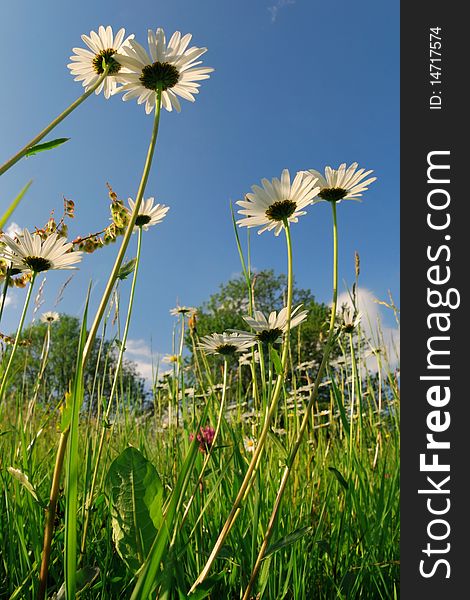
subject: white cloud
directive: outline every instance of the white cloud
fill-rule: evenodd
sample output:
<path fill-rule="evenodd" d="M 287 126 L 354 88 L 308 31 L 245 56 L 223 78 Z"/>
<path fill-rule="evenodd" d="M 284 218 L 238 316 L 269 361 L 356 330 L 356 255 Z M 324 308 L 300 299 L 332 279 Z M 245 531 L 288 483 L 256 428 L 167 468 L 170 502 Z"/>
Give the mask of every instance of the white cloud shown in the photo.
<path fill-rule="evenodd" d="M 140 376 L 144 378 L 146 381 L 151 382 L 153 381 L 153 367 L 152 363 L 136 359 L 132 359 L 136 366 L 136 369 Z"/>
<path fill-rule="evenodd" d="M 166 373 L 170 371 L 164 367 L 161 362 L 162 354 L 153 352 L 145 340 L 141 339 L 128 339 L 126 343 L 126 358 L 135 363 L 138 372 L 148 383 L 152 384 L 158 368 L 158 377 L 161 378 Z"/>
<path fill-rule="evenodd" d="M 16 307 L 16 298 L 15 293 L 14 295 L 10 289 L 9 292 L 6 297 L 5 300 L 4 308 L 8 307 L 9 306 Z M 1 301 L 2 296 L 0 294 L 0 303 Z"/>
<path fill-rule="evenodd" d="M 357 293 L 357 308 L 362 313 L 361 324 L 365 336 L 370 339 L 372 346 L 376 348 L 380 347 L 384 348 L 390 368 L 396 367 L 399 361 L 400 341 L 400 332 L 398 327 L 390 327 L 382 325 L 383 315 L 383 309 L 372 292 L 365 288 L 358 288 Z M 339 311 L 342 305 L 352 307 L 351 299 L 348 291 L 338 295 L 338 303 Z M 377 363 L 375 357 L 371 356 L 367 361 L 368 367 L 372 370 L 377 370 Z"/>
<path fill-rule="evenodd" d="M 20 232 L 22 228 L 17 224 L 17 223 L 13 222 L 5 229 L 4 233 L 8 235 L 9 237 L 13 237 L 16 233 Z"/>
<path fill-rule="evenodd" d="M 140 339 L 135 340 L 133 339 L 127 339 L 126 344 L 126 353 L 136 356 L 141 357 L 145 357 L 150 358 L 152 357 L 152 353 L 151 349 L 145 341 L 146 340 Z"/>
<path fill-rule="evenodd" d="M 147 382 L 151 383 L 153 380 L 153 356 L 150 346 L 142 339 L 127 339 L 126 344 L 126 350 L 125 352 L 126 358 L 135 363 L 137 371 Z"/>
<path fill-rule="evenodd" d="M 271 21 L 273 24 L 276 20 L 278 16 L 280 10 L 287 6 L 290 6 L 295 4 L 295 0 L 278 0 L 274 5 L 270 6 L 266 9 L 270 12 L 271 16 Z"/>

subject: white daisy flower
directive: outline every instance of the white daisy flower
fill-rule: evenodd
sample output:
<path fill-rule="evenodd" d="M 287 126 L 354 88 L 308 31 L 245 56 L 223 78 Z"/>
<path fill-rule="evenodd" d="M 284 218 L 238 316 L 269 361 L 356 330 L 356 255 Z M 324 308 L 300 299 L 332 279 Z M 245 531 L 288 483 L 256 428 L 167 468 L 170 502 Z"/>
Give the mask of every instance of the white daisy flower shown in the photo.
<path fill-rule="evenodd" d="M 68 244 L 65 238 L 59 237 L 57 233 L 53 233 L 44 240 L 37 234 L 31 235 L 27 229 L 24 229 L 22 233 L 14 240 L 5 233 L 0 240 L 5 243 L 5 247 L 0 249 L 0 257 L 11 262 L 13 268 L 21 271 L 38 273 L 44 271 L 55 269 L 75 269 L 74 264 L 81 261 L 83 252 L 78 251 L 70 252 L 73 246 L 72 242 Z"/>
<path fill-rule="evenodd" d="M 316 179 L 320 189 L 318 196 L 318 200 L 339 202 L 344 199 L 348 199 L 357 200 L 368 187 L 372 183 L 378 178 L 372 177 L 364 181 L 373 171 L 362 169 L 357 170 L 358 163 L 353 163 L 346 169 L 346 163 L 342 163 L 336 171 L 327 165 L 324 176 L 314 169 L 310 169 L 306 174 Z"/>
<path fill-rule="evenodd" d="M 284 169 L 280 180 L 274 177 L 271 182 L 266 179 L 262 180 L 262 188 L 256 185 L 252 186 L 253 193 L 246 194 L 245 199 L 236 202 L 244 209 L 237 212 L 247 216 L 237 221 L 238 226 L 256 227 L 261 226 L 259 234 L 267 230 L 274 230 L 275 236 L 279 235 L 286 221 L 297 224 L 299 216 L 306 214 L 303 209 L 312 203 L 313 199 L 321 189 L 316 184 L 316 178 L 305 178 L 305 172 L 298 172 L 291 185 L 289 170 Z"/>
<path fill-rule="evenodd" d="M 150 196 L 147 200 L 143 200 L 135 223 L 135 230 L 138 230 L 141 226 L 146 232 L 151 227 L 161 222 L 166 215 L 169 209 L 169 207 L 162 204 L 156 204 L 154 207 L 154 198 Z M 135 203 L 130 197 L 128 200 L 130 209 L 128 211 L 129 215 L 134 211 Z"/>
<path fill-rule="evenodd" d="M 243 318 L 246 322 L 255 332 L 250 332 L 236 331 L 242 339 L 255 342 L 258 341 L 273 344 L 282 342 L 282 335 L 286 333 L 287 329 L 287 307 L 284 307 L 278 314 L 273 310 L 267 319 L 261 311 L 254 311 L 254 317 L 244 316 Z M 291 330 L 306 319 L 308 314 L 307 310 L 299 311 L 302 305 L 300 305 L 291 311 L 290 328 Z"/>
<path fill-rule="evenodd" d="M 237 333 L 222 333 L 224 334 L 212 333 L 214 334 L 204 336 L 200 341 L 199 349 L 203 350 L 208 354 L 219 354 L 225 356 L 230 355 L 236 352 L 243 352 L 252 346 L 256 341 L 244 339 Z"/>
<path fill-rule="evenodd" d="M 91 31 L 89 36 L 81 35 L 82 39 L 89 49 L 73 48 L 74 54 L 69 58 L 72 62 L 67 65 L 76 81 L 81 81 L 86 90 L 93 86 L 104 71 L 103 62 L 109 67 L 108 75 L 95 91 L 98 95 L 104 88 L 104 96 L 108 99 L 114 92 L 116 88 L 116 75 L 122 67 L 116 58 L 135 36 L 130 34 L 124 41 L 125 29 L 121 28 L 114 37 L 111 26 L 99 26 L 98 33 Z"/>
<path fill-rule="evenodd" d="M 163 28 L 155 31 L 148 29 L 148 39 L 149 53 L 137 42 L 132 40 L 129 45 L 123 49 L 124 54 L 116 58 L 123 67 L 119 74 L 119 82 L 124 85 L 116 90 L 125 92 L 122 100 L 137 98 L 138 105 L 145 103 L 146 114 L 150 114 L 155 106 L 157 85 L 162 84 L 162 105 L 168 112 L 175 108 L 178 113 L 181 109 L 177 95 L 194 103 L 200 84 L 196 82 L 208 78 L 213 68 L 197 66 L 203 62 L 197 60 L 208 48 L 188 47 L 192 37 L 191 33 L 183 36 L 179 31 L 175 32 L 167 44 Z"/>
<path fill-rule="evenodd" d="M 361 312 L 357 313 L 351 308 L 347 307 L 343 307 L 342 313 L 341 318 L 342 316 L 342 329 L 347 333 L 352 333 L 359 324 L 362 316 Z"/>
<path fill-rule="evenodd" d="M 178 363 L 179 361 L 179 356 L 175 354 L 167 354 L 169 355 L 165 355 L 162 359 L 162 362 L 173 364 L 174 363 Z"/>
<path fill-rule="evenodd" d="M 169 311 L 172 316 L 179 316 L 180 314 L 184 315 L 190 313 L 194 313 L 196 312 L 196 308 L 187 306 L 181 306 L 177 305 L 177 306 Z"/>
<path fill-rule="evenodd" d="M 255 449 L 256 445 L 256 441 L 252 438 L 246 436 L 243 440 L 244 447 L 246 452 L 249 453 L 253 453 Z"/>
<path fill-rule="evenodd" d="M 48 311 L 44 313 L 43 313 L 40 318 L 41 322 L 49 324 L 60 320 L 60 314 L 54 311 Z"/>
<path fill-rule="evenodd" d="M 253 359 L 253 352 L 251 351 L 241 355 L 239 359 L 239 364 L 240 366 L 244 366 L 246 365 L 251 366 Z M 259 352 L 256 350 L 254 353 L 254 359 L 255 363 L 259 363 L 260 359 Z"/>

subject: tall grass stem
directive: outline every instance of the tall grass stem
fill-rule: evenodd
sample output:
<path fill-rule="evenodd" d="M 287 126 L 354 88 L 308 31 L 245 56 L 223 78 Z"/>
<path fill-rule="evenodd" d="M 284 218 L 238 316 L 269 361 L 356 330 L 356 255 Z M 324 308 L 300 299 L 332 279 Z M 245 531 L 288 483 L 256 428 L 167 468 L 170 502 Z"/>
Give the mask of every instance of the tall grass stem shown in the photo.
<path fill-rule="evenodd" d="M 286 327 L 281 360 L 282 371 L 278 376 L 258 441 L 251 460 L 228 517 L 220 533 L 212 551 L 203 569 L 193 584 L 189 592 L 191 594 L 204 580 L 210 571 L 211 567 L 222 547 L 240 510 L 240 505 L 242 501 L 249 492 L 252 486 L 255 472 L 262 454 L 272 419 L 275 413 L 284 381 L 288 355 L 291 314 L 292 308 L 293 286 L 292 243 L 289 224 L 285 219 L 284 226 L 286 236 L 288 265 L 288 278 Z"/>
<path fill-rule="evenodd" d="M 31 297 L 34 284 L 36 278 L 36 274 L 37 273 L 33 272 L 20 319 L 15 338 L 15 341 L 5 370 L 2 377 L 2 381 L 0 387 L 0 402 L 2 402 L 5 391 L 8 379 L 8 377 L 19 342 L 28 308 Z"/>
<path fill-rule="evenodd" d="M 150 172 L 159 129 L 162 91 L 160 83 L 156 93 L 156 100 L 155 113 L 152 132 L 145 163 L 133 210 L 123 237 L 119 251 L 102 297 L 92 325 L 89 332 L 82 357 L 82 365 L 85 366 L 87 361 L 103 315 L 111 295 L 135 225 L 143 197 Z"/>
<path fill-rule="evenodd" d="M 298 434 L 288 458 L 286 464 L 270 518 L 268 524 L 261 547 L 248 584 L 243 596 L 243 600 L 248 600 L 249 598 L 267 548 L 272 533 L 275 525 L 277 514 L 279 510 L 284 492 L 296 457 L 302 441 L 303 436 L 309 421 L 311 412 L 317 397 L 318 391 L 335 337 L 335 324 L 337 304 L 338 274 L 338 230 L 337 225 L 336 202 L 331 202 L 333 223 L 333 294 L 328 337 L 326 343 L 324 353 L 302 422 Z"/>

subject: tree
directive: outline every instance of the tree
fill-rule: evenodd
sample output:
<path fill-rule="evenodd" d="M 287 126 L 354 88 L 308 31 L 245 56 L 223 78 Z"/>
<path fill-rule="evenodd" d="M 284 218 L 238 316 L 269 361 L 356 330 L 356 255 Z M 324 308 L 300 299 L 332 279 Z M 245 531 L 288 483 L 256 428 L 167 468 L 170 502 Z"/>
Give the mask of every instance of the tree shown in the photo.
<path fill-rule="evenodd" d="M 216 332 L 221 333 L 229 329 L 250 330 L 243 318 L 249 311 L 249 305 L 247 285 L 244 276 L 240 275 L 221 285 L 219 291 L 213 294 L 197 310 L 197 333 L 199 337 Z M 293 295 L 293 308 L 302 303 L 304 309 L 308 310 L 307 320 L 291 332 L 291 344 L 294 363 L 300 363 L 308 361 L 317 361 L 321 356 L 321 350 L 319 346 L 320 335 L 329 317 L 329 309 L 324 303 L 317 303 L 311 291 L 307 289 L 296 288 L 294 284 Z M 287 278 L 284 274 L 276 275 L 273 270 L 264 270 L 255 274 L 252 279 L 254 307 L 267 315 L 274 310 L 278 311 L 284 307 L 286 302 Z M 189 337 L 187 346 L 191 347 Z"/>
<path fill-rule="evenodd" d="M 23 330 L 20 340 L 26 344 L 19 347 L 13 361 L 11 382 L 8 387 L 10 393 L 23 393 L 30 399 L 35 391 L 42 363 L 42 355 L 48 327 L 50 327 L 50 342 L 47 361 L 38 392 L 38 401 L 56 405 L 68 390 L 75 371 L 80 330 L 80 320 L 62 313 L 60 319 L 48 325 L 42 322 L 33 324 Z M 92 403 L 92 408 L 96 408 L 98 390 L 105 398 L 109 396 L 117 362 L 117 348 L 114 342 L 97 337 L 93 345 L 84 375 L 85 389 L 85 401 L 88 406 Z M 124 360 L 122 368 L 122 377 L 118 389 L 122 389 L 131 402 L 139 402 L 145 397 L 144 380 L 138 375 L 135 364 Z M 3 361 L 8 360 L 9 352 L 8 348 L 4 351 Z"/>

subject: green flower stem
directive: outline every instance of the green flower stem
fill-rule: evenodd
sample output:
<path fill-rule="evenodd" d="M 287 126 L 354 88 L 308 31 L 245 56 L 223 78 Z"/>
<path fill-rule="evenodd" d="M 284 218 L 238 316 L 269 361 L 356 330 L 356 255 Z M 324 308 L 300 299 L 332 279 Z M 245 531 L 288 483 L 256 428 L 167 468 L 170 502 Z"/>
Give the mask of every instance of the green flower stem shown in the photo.
<path fill-rule="evenodd" d="M 262 390 L 262 396 L 263 408 L 265 408 L 267 403 L 267 393 L 266 376 L 265 367 L 264 352 L 263 343 L 259 341 L 258 346 L 259 361 L 260 371 Z M 256 379 L 255 360 L 255 352 L 256 351 L 252 350 L 252 368 L 253 378 Z M 261 410 L 261 405 L 258 401 L 258 406 L 254 406 L 257 411 Z"/>
<path fill-rule="evenodd" d="M 329 356 L 335 340 L 334 330 L 335 324 L 337 305 L 338 273 L 338 240 L 336 206 L 336 202 L 331 202 L 333 222 L 333 294 L 328 337 L 326 342 L 323 356 L 315 382 L 297 437 L 287 460 L 274 505 L 260 550 L 247 587 L 243 596 L 243 600 L 248 600 L 251 596 L 251 591 L 254 584 L 267 548 L 276 521 L 276 517 L 279 510 L 282 498 L 296 457 L 302 441 L 303 436 L 308 424 L 313 407 L 318 395 L 318 391 Z"/>
<path fill-rule="evenodd" d="M 105 438 L 108 425 L 108 421 L 117 384 L 125 350 L 133 306 L 141 252 L 143 229 L 139 226 L 136 259 L 130 293 L 125 325 L 121 341 L 115 372 L 106 410 L 103 419 L 103 424 L 97 452 L 91 485 L 85 504 L 85 515 L 80 554 L 83 556 L 85 551 L 86 538 L 89 523 L 90 511 L 97 479 L 98 470 Z"/>
<path fill-rule="evenodd" d="M 17 162 L 24 157 L 28 150 L 37 144 L 51 131 L 59 124 L 94 92 L 104 80 L 108 73 L 109 65 L 107 65 L 101 76 L 93 86 L 89 89 L 60 114 L 45 128 L 35 137 L 29 142 L 18 152 L 3 164 L 0 168 L 0 176 L 13 166 Z"/>
<path fill-rule="evenodd" d="M 9 372 L 16 352 L 23 327 L 29 304 L 37 273 L 33 272 L 32 277 L 28 291 L 26 297 L 23 309 L 17 331 L 14 344 L 10 356 L 7 366 L 3 374 L 3 377 L 0 388 L 0 401 L 2 400 L 4 395 L 8 379 Z"/>
<path fill-rule="evenodd" d="M 183 363 L 183 356 L 185 329 L 185 322 L 186 318 L 184 312 L 181 316 L 181 330 L 180 341 L 176 374 L 176 393 L 175 397 L 176 401 L 176 427 L 178 427 L 179 411 L 178 386 L 181 392 L 181 403 L 183 424 L 186 420 L 187 414 L 187 408 L 185 394 L 185 389 L 184 372 L 181 367 Z"/>
<path fill-rule="evenodd" d="M 230 512 L 205 566 L 190 589 L 189 593 L 192 593 L 204 580 L 209 572 L 211 567 L 222 547 L 240 510 L 240 505 L 252 487 L 257 467 L 262 454 L 272 419 L 277 409 L 277 405 L 284 382 L 288 355 L 291 314 L 292 308 L 293 286 L 292 251 L 292 243 L 288 221 L 283 222 L 286 235 L 288 262 L 288 282 L 287 305 L 287 324 L 285 334 L 281 360 L 282 372 L 277 378 L 271 400 L 256 447 L 244 478 Z"/>
<path fill-rule="evenodd" d="M 113 289 L 132 234 L 141 204 L 149 175 L 153 157 L 158 134 L 161 109 L 161 103 L 162 91 L 160 85 L 156 92 L 156 101 L 154 123 L 146 159 L 135 202 L 134 208 L 122 240 L 120 248 L 110 275 L 93 323 L 90 329 L 85 346 L 82 358 L 82 365 L 85 366 L 87 361 L 101 320 L 104 313 Z"/>

